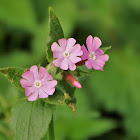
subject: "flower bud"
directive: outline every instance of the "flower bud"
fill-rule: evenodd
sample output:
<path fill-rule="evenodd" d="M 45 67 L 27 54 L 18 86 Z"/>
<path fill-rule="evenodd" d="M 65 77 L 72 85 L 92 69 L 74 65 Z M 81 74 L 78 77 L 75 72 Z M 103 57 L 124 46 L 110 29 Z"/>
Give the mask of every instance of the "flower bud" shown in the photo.
<path fill-rule="evenodd" d="M 70 74 L 66 74 L 65 77 L 66 80 L 71 84 L 78 88 L 82 88 L 81 84 L 78 82 L 74 76 Z"/>

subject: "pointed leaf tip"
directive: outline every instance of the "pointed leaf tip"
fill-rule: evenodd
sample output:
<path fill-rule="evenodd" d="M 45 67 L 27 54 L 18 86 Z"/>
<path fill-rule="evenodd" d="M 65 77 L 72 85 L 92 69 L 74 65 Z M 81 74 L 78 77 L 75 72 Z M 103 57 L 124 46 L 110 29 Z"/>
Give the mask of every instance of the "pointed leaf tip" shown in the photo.
<path fill-rule="evenodd" d="M 49 7 L 49 11 L 53 11 L 53 9 L 50 5 Z"/>
<path fill-rule="evenodd" d="M 51 13 L 55 13 L 54 12 L 52 7 L 49 7 L 49 14 Z"/>

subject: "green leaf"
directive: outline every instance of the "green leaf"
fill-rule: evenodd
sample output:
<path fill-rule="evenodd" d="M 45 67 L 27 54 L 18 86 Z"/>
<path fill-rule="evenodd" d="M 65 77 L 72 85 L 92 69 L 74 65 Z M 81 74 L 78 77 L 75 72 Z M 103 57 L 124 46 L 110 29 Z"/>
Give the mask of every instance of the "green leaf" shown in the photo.
<path fill-rule="evenodd" d="M 103 47 L 101 48 L 104 52 L 104 54 L 107 50 L 111 49 L 111 46 L 107 47 Z"/>
<path fill-rule="evenodd" d="M 64 34 L 61 26 L 59 20 L 55 14 L 52 8 L 50 6 L 49 11 L 49 22 L 50 30 L 47 46 L 47 58 L 49 62 L 52 62 L 53 58 L 53 54 L 51 50 L 51 46 L 53 42 L 57 42 L 59 39 L 64 38 Z"/>
<path fill-rule="evenodd" d="M 43 138 L 46 134 L 48 127 L 52 117 L 53 112 L 55 108 L 55 106 L 48 104 L 41 100 L 38 100 L 34 102 L 30 102 L 26 100 L 21 100 L 23 101 L 20 101 L 14 106 L 12 110 L 11 123 L 12 130 L 14 134 L 16 140 L 39 140 Z"/>
<path fill-rule="evenodd" d="M 52 95 L 54 96 L 49 96 L 49 97 L 45 99 L 44 98 L 45 102 L 56 105 L 64 104 L 65 103 L 65 99 L 64 92 L 57 88 L 56 89 L 56 90 L 54 94 Z"/>
<path fill-rule="evenodd" d="M 22 90 L 24 89 L 21 87 L 20 80 L 22 77 L 23 72 L 24 74 L 24 69 L 20 68 L 16 68 L 12 67 L 14 68 L 10 67 L 12 68 L 0 68 L 0 73 L 5 76 L 8 80 L 18 88 Z"/>

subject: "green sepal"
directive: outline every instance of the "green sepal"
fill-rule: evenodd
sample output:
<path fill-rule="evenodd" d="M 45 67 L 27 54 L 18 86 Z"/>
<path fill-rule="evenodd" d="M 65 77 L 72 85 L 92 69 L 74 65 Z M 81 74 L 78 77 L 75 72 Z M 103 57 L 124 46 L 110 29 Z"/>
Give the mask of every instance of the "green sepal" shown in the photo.
<path fill-rule="evenodd" d="M 108 50 L 111 49 L 111 46 L 107 47 L 103 47 L 100 49 L 102 49 L 104 53 Z"/>

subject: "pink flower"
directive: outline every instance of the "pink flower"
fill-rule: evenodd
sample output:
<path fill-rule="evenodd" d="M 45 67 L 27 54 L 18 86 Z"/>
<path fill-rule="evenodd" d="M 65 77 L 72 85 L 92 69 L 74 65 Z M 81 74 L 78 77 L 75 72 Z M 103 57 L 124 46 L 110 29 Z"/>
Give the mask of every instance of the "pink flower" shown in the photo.
<path fill-rule="evenodd" d="M 44 67 L 40 67 L 39 72 L 38 71 L 38 67 L 35 65 L 36 66 L 32 66 L 29 71 L 26 71 L 26 72 L 22 74 L 23 79 L 20 80 L 20 82 L 23 88 L 25 88 L 25 95 L 27 96 L 29 101 L 33 101 L 37 100 L 38 96 L 40 97 L 38 98 L 46 98 L 50 95 L 54 95 L 53 94 L 55 91 L 55 86 L 57 85 L 57 81 L 55 80 L 53 80 L 53 78 L 47 71 Z"/>
<path fill-rule="evenodd" d="M 80 60 L 81 62 L 81 58 L 77 56 L 81 56 L 83 54 L 83 50 L 82 52 L 80 44 L 76 44 L 75 46 L 76 40 L 73 38 L 69 38 L 68 40 L 64 39 L 60 39 L 58 40 L 59 46 L 55 41 L 52 45 L 51 48 L 53 52 L 53 57 L 56 58 L 53 62 L 53 64 L 57 67 L 59 67 L 64 70 L 68 70 L 68 68 L 72 71 L 76 69 L 76 67 L 75 63 L 79 62 Z"/>
<path fill-rule="evenodd" d="M 102 43 L 100 39 L 98 37 L 94 37 L 94 38 L 90 35 L 89 37 L 88 35 L 86 42 L 88 50 L 86 48 L 83 44 L 82 48 L 83 52 L 82 59 L 84 60 L 88 59 L 87 60 L 85 63 L 86 67 L 89 69 L 93 68 L 92 67 L 96 70 L 100 70 L 103 71 L 103 67 L 104 67 L 106 61 L 108 61 L 109 57 L 106 53 L 105 55 L 104 52 L 98 47 L 100 47 Z"/>

